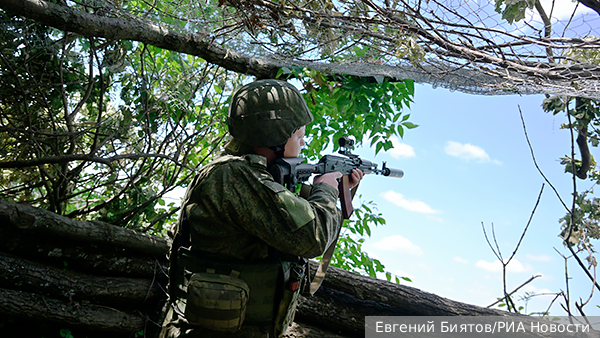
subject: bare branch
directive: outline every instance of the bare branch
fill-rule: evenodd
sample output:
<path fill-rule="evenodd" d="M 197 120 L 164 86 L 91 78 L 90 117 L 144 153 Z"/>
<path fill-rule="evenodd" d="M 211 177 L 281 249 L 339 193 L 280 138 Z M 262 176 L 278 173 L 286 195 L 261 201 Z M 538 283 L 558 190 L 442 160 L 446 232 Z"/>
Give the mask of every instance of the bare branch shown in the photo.
<path fill-rule="evenodd" d="M 76 161 L 86 161 L 100 163 L 112 167 L 112 162 L 114 162 L 125 159 L 134 160 L 146 158 L 161 158 L 169 160 L 180 166 L 190 168 L 179 162 L 176 158 L 163 154 L 123 154 L 105 158 L 86 154 L 74 154 L 70 155 L 64 155 L 52 156 L 30 160 L 19 160 L 0 162 L 0 168 L 22 168 L 31 167 L 49 164 L 58 164 Z"/>
<path fill-rule="evenodd" d="M 532 157 L 534 164 L 538 171 L 544 179 L 551 187 L 554 191 L 559 200 L 569 214 L 571 213 L 571 209 L 567 207 L 565 203 L 562 199 L 556 188 L 554 186 L 548 179 L 544 174 L 537 163 L 533 149 L 533 148 L 529 139 L 525 123 L 521 109 L 519 105 L 519 109 L 520 117 L 522 122 L 523 128 L 527 143 L 529 147 Z"/>
<path fill-rule="evenodd" d="M 525 282 L 519 286 L 507 295 L 509 296 L 513 295 L 515 293 L 524 286 L 528 284 L 535 279 L 539 277 L 541 277 L 541 275 L 535 275 L 533 276 Z M 497 301 L 487 306 L 487 308 L 490 308 L 503 300 L 500 297 Z"/>
<path fill-rule="evenodd" d="M 578 0 L 579 2 L 580 3 L 596 12 L 600 15 L 600 1 L 596 0 Z"/>
<path fill-rule="evenodd" d="M 260 78 L 274 78 L 280 67 L 267 63 L 259 58 L 250 57 L 231 50 L 222 48 L 212 43 L 208 37 L 197 34 L 187 34 L 176 31 L 172 28 L 148 21 L 100 16 L 69 7 L 41 0 L 3 0 L 0 7 L 13 13 L 33 19 L 39 22 L 59 29 L 77 33 L 87 37 L 102 37 L 112 40 L 129 40 L 143 42 L 159 47 L 201 57 L 207 61 L 236 72 L 254 75 Z"/>

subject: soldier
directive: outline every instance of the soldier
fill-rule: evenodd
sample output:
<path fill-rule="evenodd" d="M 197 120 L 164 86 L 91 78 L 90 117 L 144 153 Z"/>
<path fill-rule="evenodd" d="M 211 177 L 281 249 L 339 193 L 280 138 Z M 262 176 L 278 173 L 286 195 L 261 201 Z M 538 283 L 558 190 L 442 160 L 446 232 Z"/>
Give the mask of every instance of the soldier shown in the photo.
<path fill-rule="evenodd" d="M 320 256 L 337 237 L 341 226 L 341 214 L 337 206 L 339 172 L 329 173 L 314 178 L 312 189 L 307 199 L 297 197 L 284 187 L 274 181 L 268 170 L 278 157 L 298 157 L 304 144 L 305 125 L 312 121 L 313 117 L 299 91 L 287 82 L 275 80 L 261 80 L 245 85 L 232 95 L 228 117 L 228 126 L 232 138 L 226 145 L 224 153 L 203 168 L 188 187 L 182 206 L 179 225 L 171 253 L 169 292 L 171 306 L 164 321 L 161 337 L 280 337 L 292 321 L 298 296 L 306 282 L 306 259 Z M 354 170 L 351 176 L 351 186 L 356 186 L 363 176 L 362 171 Z"/>

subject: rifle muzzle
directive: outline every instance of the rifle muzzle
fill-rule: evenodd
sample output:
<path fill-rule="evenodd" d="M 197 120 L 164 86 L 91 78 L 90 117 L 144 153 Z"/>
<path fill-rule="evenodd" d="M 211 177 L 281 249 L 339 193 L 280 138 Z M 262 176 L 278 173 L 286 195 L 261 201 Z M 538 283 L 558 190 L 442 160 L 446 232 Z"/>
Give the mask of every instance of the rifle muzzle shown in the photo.
<path fill-rule="evenodd" d="M 387 168 L 382 168 L 382 175 L 385 176 L 393 177 L 402 178 L 404 174 L 402 170 L 389 168 L 385 167 Z"/>

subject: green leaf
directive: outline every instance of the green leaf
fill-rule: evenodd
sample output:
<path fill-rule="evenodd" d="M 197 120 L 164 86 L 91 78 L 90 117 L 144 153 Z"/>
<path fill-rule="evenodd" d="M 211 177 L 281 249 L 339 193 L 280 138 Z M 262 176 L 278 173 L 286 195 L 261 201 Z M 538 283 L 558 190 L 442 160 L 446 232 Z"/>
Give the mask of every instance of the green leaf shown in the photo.
<path fill-rule="evenodd" d="M 403 124 L 402 126 L 402 124 L 398 124 L 397 128 L 398 134 L 401 137 L 399 138 L 403 138 L 404 134 Z"/>
<path fill-rule="evenodd" d="M 405 121 L 407 122 L 403 122 L 402 125 L 403 125 L 409 129 L 413 129 L 419 126 L 411 122 Z"/>

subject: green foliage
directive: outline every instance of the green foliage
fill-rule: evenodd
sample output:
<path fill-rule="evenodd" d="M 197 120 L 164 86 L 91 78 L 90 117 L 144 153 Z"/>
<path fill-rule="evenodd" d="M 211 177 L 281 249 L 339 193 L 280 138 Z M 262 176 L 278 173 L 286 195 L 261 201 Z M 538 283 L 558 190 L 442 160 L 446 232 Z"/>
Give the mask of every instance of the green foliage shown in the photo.
<path fill-rule="evenodd" d="M 524 292 L 524 294 L 518 298 L 517 302 L 521 302 L 525 305 L 517 305 L 513 303 L 512 297 L 508 296 L 509 300 L 508 305 L 505 298 L 496 298 L 500 301 L 498 307 L 502 309 L 506 308 L 507 311 L 530 316 L 548 316 L 550 312 L 527 312 L 527 308 L 528 304 L 534 297 L 540 296 L 543 294 L 537 294 L 534 292 Z"/>
<path fill-rule="evenodd" d="M 496 12 L 502 14 L 502 18 L 506 20 L 510 24 L 517 22 L 525 18 L 526 10 L 534 8 L 535 0 L 496 0 L 495 3 L 496 4 L 495 9 Z"/>
<path fill-rule="evenodd" d="M 226 99 L 245 77 L 228 73 L 197 58 L 137 43 L 78 38 L 19 18 L 13 18 L 0 10 L 1 21 L 4 26 L 0 33 L 3 43 L 0 54 L 0 156 L 3 162 L 15 163 L 13 167 L 5 166 L 0 175 L 0 198 L 17 202 L 25 202 L 71 217 L 99 220 L 158 233 L 164 232 L 164 226 L 176 217 L 177 205 L 165 203 L 163 196 L 174 188 L 187 184 L 197 167 L 214 155 L 225 135 L 224 117 L 227 110 Z"/>
<path fill-rule="evenodd" d="M 513 307 L 510 303 L 509 301 L 507 305 L 507 303 L 505 300 L 505 298 L 498 298 L 498 300 L 502 299 L 502 300 L 498 305 L 499 308 L 503 308 L 506 307 L 508 312 L 513 312 L 521 314 L 524 309 L 524 306 L 520 306 L 517 308 Z"/>
<path fill-rule="evenodd" d="M 595 65 L 600 65 L 600 50 L 593 48 L 587 49 L 571 49 L 567 51 L 566 56 L 572 59 Z M 593 36 L 587 36 L 582 40 L 589 41 L 594 41 L 598 39 L 597 37 Z"/>
<path fill-rule="evenodd" d="M 74 337 L 69 329 L 61 329 L 60 332 L 60 336 L 66 338 L 74 338 Z"/>
<path fill-rule="evenodd" d="M 596 266 L 595 259 L 592 255 L 594 249 L 590 239 L 600 239 L 600 207 L 600 198 L 588 196 L 593 193 L 593 189 L 578 193 L 575 197 L 575 208 L 572 213 L 568 213 L 560 219 L 561 229 L 560 236 L 572 245 L 576 245 L 581 249 L 590 249 L 587 259 L 590 264 Z M 587 143 L 593 147 L 597 147 L 600 139 L 600 105 L 598 101 L 581 98 L 577 99 L 573 98 L 554 96 L 544 100 L 542 106 L 545 111 L 554 114 L 565 113 L 571 117 L 571 124 L 562 124 L 561 129 L 572 129 L 576 135 L 581 128 L 587 130 Z M 565 155 L 560 162 L 564 166 L 565 172 L 573 176 L 573 169 L 577 171 L 581 168 L 582 160 L 573 158 L 569 155 Z M 590 154 L 590 167 L 587 173 L 588 179 L 596 184 L 600 183 L 600 172 L 597 168 L 594 158 Z"/>
<path fill-rule="evenodd" d="M 371 82 L 367 79 L 348 76 L 328 76 L 320 72 L 303 69 L 287 69 L 283 68 L 278 75 L 292 74 L 299 78 L 306 91 L 305 98 L 315 119 L 307 128 L 308 143 L 306 154 L 309 158 L 314 159 L 320 155 L 320 151 L 328 147 L 333 140 L 337 140 L 345 134 L 355 139 L 357 145 L 370 140 L 370 146 L 374 146 L 377 153 L 383 150 L 388 150 L 393 147 L 390 138 L 394 136 L 403 137 L 405 129 L 412 129 L 418 126 L 408 121 L 410 115 L 403 112 L 403 108 L 409 108 L 414 94 L 414 82 L 410 80 L 391 82 L 384 78 L 379 82 Z M 338 147 L 337 142 L 332 142 L 334 152 Z"/>
<path fill-rule="evenodd" d="M 405 277 L 396 276 L 389 272 L 385 271 L 385 267 L 381 261 L 371 257 L 363 250 L 362 246 L 366 239 L 371 236 L 371 228 L 379 226 L 384 226 L 386 222 L 381 213 L 377 212 L 375 203 L 372 201 L 367 202 L 361 202 L 360 206 L 354 210 L 354 214 L 350 220 L 345 220 L 332 261 L 332 265 L 346 270 L 370 276 L 376 278 L 378 273 L 385 273 L 387 280 L 391 281 L 393 277 L 395 281 L 398 285 L 402 281 L 412 282 L 409 278 Z"/>
<path fill-rule="evenodd" d="M 73 218 L 98 220 L 164 235 L 168 225 L 175 221 L 179 205 L 166 200 L 166 194 L 189 183 L 196 170 L 218 152 L 226 135 L 225 117 L 228 109 L 228 99 L 233 90 L 248 80 L 245 76 L 230 73 L 199 58 L 129 41 L 111 41 L 99 38 L 84 38 L 43 26 L 31 21 L 14 17 L 0 10 L 0 42 L 0 164 L 0 199 L 28 203 Z M 414 83 L 410 80 L 391 82 L 383 77 L 375 81 L 351 76 L 335 76 L 302 69 L 283 69 L 280 75 L 294 75 L 305 88 L 304 96 L 316 119 L 308 127 L 305 154 L 313 161 L 331 144 L 337 151 L 337 138 L 345 134 L 353 137 L 359 145 L 366 143 L 378 152 L 392 149 L 391 137 L 403 137 L 405 131 L 416 127 L 404 111 L 412 102 Z M 383 265 L 362 251 L 362 243 L 372 227 L 386 223 L 380 214 L 374 213 L 372 203 L 359 207 L 352 221 L 346 222 L 335 265 L 373 275 L 384 272 Z M 160 17 L 161 21 L 182 26 L 180 18 L 189 11 L 201 11 L 203 16 L 218 19 L 221 15 L 216 7 L 192 2 L 180 5 L 180 13 Z M 116 2 L 114 6 L 122 6 L 140 15 L 148 15 L 149 4 L 139 1 Z M 374 54 L 363 49 L 364 57 Z M 396 276 L 396 282 L 408 279 Z"/>
<path fill-rule="evenodd" d="M 380 213 L 373 213 L 375 207 L 374 203 L 372 202 L 363 203 L 359 208 L 355 208 L 354 215 L 351 220 L 344 220 L 343 229 L 338 240 L 338 244 L 332 260 L 332 265 L 340 268 L 359 273 L 365 273 L 372 277 L 376 277 L 377 272 L 384 273 L 384 266 L 379 260 L 369 257 L 367 253 L 362 250 L 362 245 L 367 237 L 371 237 L 371 227 L 376 226 L 381 226 L 385 224 L 385 220 Z"/>
<path fill-rule="evenodd" d="M 564 245 L 574 246 L 579 250 L 587 253 L 586 259 L 588 263 L 588 269 L 597 267 L 597 261 L 594 255 L 596 252 L 591 239 L 600 239 L 600 198 L 593 197 L 593 188 L 586 191 L 574 193 L 574 206 L 573 210 L 560 219 L 560 237 L 564 239 Z M 542 106 L 545 111 L 555 114 L 563 112 L 569 116 L 571 123 L 561 125 L 562 129 L 570 129 L 573 134 L 578 135 L 579 130 L 586 130 L 587 138 L 584 142 L 594 147 L 598 146 L 600 138 L 600 102 L 591 99 L 562 97 L 555 96 L 545 99 Z M 565 172 L 572 176 L 582 168 L 582 160 L 566 155 L 560 162 L 565 168 Z M 600 183 L 600 172 L 592 155 L 590 153 L 589 158 L 590 165 L 587 174 L 587 180 L 593 182 L 595 186 Z M 578 147 L 574 143 L 573 147 Z"/>
<path fill-rule="evenodd" d="M 591 252 L 595 252 L 593 244 L 589 239 L 600 239 L 600 226 L 597 225 L 600 221 L 600 198 L 594 197 L 588 197 L 593 191 L 585 191 L 576 195 L 575 202 L 575 208 L 572 216 L 573 222 L 570 213 L 560 219 L 561 229 L 560 236 L 567 241 L 567 235 L 570 244 L 576 246 L 580 250 L 585 250 L 589 249 Z M 590 266 L 597 266 L 596 259 L 590 254 L 587 259 Z"/>
<path fill-rule="evenodd" d="M 409 108 L 414 94 L 414 84 L 412 80 L 393 82 L 383 79 L 377 82 L 371 82 L 367 79 L 348 76 L 329 76 L 320 72 L 297 68 L 292 69 L 282 68 L 277 76 L 292 75 L 299 79 L 306 91 L 304 96 L 315 120 L 307 126 L 307 147 L 302 151 L 309 159 L 314 160 L 321 156 L 323 151 L 331 145 L 334 151 L 338 149 L 337 139 L 344 135 L 348 135 L 356 141 L 356 146 L 366 142 L 375 147 L 376 153 L 393 148 L 391 137 L 396 136 L 402 138 L 406 129 L 412 129 L 418 126 L 409 121 L 410 115 L 403 112 L 403 108 Z M 368 202 L 355 209 L 353 218 L 344 222 L 343 231 L 339 238 L 332 265 L 348 270 L 376 277 L 376 273 L 385 273 L 384 266 L 379 260 L 371 258 L 362 248 L 365 239 L 371 235 L 371 228 L 386 223 L 381 214 L 373 212 L 375 206 L 373 202 Z M 409 278 L 394 276 L 387 271 L 386 275 L 389 281 L 393 276 L 398 284 L 402 280 L 411 282 Z"/>

